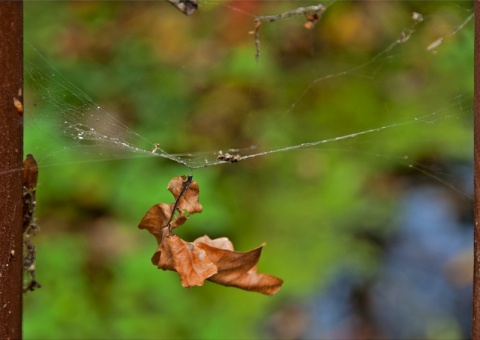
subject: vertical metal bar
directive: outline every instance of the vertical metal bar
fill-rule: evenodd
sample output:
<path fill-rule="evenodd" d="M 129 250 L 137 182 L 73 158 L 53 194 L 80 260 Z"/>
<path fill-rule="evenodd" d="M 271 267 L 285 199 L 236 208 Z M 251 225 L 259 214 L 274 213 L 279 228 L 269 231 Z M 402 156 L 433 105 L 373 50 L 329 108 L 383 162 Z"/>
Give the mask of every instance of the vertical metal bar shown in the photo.
<path fill-rule="evenodd" d="M 473 311 L 472 334 L 472 339 L 480 339 L 480 200 L 480 119 L 479 115 L 480 103 L 480 61 L 479 57 L 480 49 L 480 27 L 479 25 L 480 5 L 479 1 L 475 1 L 474 10 L 475 8 L 475 26 L 474 49 L 474 96 L 475 100 L 474 129 L 474 217 L 474 271 L 473 294 Z"/>
<path fill-rule="evenodd" d="M 23 126 L 22 98 L 23 88 L 23 0 L 15 1 L 0 1 L 0 164 L 0 339 L 17 339 L 22 337 L 22 276 L 23 268 L 22 261 L 22 219 L 23 211 L 22 190 Z"/>

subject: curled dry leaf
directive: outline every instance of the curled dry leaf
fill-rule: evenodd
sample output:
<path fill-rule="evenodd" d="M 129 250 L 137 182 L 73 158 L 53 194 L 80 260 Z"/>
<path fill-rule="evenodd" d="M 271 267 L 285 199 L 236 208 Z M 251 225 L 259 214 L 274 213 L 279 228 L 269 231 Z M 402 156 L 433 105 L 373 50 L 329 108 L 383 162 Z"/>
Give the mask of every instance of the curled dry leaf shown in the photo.
<path fill-rule="evenodd" d="M 274 276 L 257 272 L 257 264 L 260 258 L 262 249 L 265 244 L 250 251 L 246 252 L 235 252 L 232 243 L 226 238 L 221 238 L 212 240 L 206 235 L 197 239 L 193 242 L 197 247 L 205 251 L 211 261 L 216 264 L 218 271 L 216 274 L 208 278 L 208 280 L 222 285 L 235 287 L 250 291 L 254 291 L 268 295 L 274 295 L 281 287 L 283 280 Z"/>
<path fill-rule="evenodd" d="M 31 154 L 28 154 L 25 159 L 23 165 L 24 163 L 23 174 L 23 186 L 27 189 L 31 190 L 36 189 L 38 177 L 38 167 L 36 162 L 34 158 Z"/>
<path fill-rule="evenodd" d="M 171 204 L 160 203 L 153 206 L 149 209 L 140 223 L 139 228 L 142 229 L 146 229 L 156 237 L 158 242 L 160 243 L 162 236 L 162 229 L 170 225 L 170 229 L 173 229 L 185 223 L 185 222 L 191 214 L 200 213 L 203 209 L 199 201 L 199 190 L 198 183 L 194 181 L 190 183 L 188 183 L 186 176 L 180 176 L 172 179 L 169 183 L 167 189 L 174 195 L 176 202 Z M 189 186 L 184 190 L 185 185 Z M 174 214 L 172 219 L 172 213 Z"/>
<path fill-rule="evenodd" d="M 185 213 L 191 214 L 198 213 L 202 212 L 203 208 L 199 201 L 199 187 L 197 182 L 193 181 L 189 183 L 185 176 L 181 176 L 175 178 L 170 181 L 167 188 L 174 196 L 176 200 L 175 204 L 176 204 L 182 217 L 181 221 L 177 221 L 178 218 L 175 219 L 172 224 L 172 228 L 178 227 L 184 223 L 188 217 Z M 187 189 L 185 191 L 185 185 L 188 185 Z"/>
<path fill-rule="evenodd" d="M 207 280 L 226 286 L 231 286 L 270 295 L 276 294 L 283 283 L 282 279 L 266 274 L 257 273 L 257 265 L 264 244 L 257 248 L 247 252 L 237 252 L 230 241 L 226 238 L 211 239 L 207 236 L 201 237 L 192 242 L 187 242 L 171 232 L 174 228 L 184 224 L 191 214 L 202 211 L 202 207 L 199 202 L 199 190 L 197 182 L 191 182 L 183 176 L 172 179 L 167 187 L 177 200 L 172 204 L 161 203 L 151 207 L 139 225 L 139 229 L 146 229 L 154 235 L 158 242 L 158 248 L 152 259 L 152 263 L 161 269 L 175 271 L 180 275 L 182 286 L 186 287 L 201 286 Z M 178 215 L 171 219 L 172 212 Z"/>
<path fill-rule="evenodd" d="M 177 271 L 181 278 L 182 286 L 187 287 L 202 286 L 205 279 L 217 273 L 217 266 L 210 260 L 205 251 L 185 241 L 176 235 L 169 235 L 166 227 L 163 232 L 164 236 L 152 259 L 153 264 L 164 270 L 168 270 Z"/>
<path fill-rule="evenodd" d="M 25 159 L 23 165 L 24 165 L 23 170 L 23 232 L 24 232 L 31 227 L 35 227 L 36 225 L 35 218 L 34 218 L 36 206 L 36 190 L 38 178 L 38 167 L 36 161 L 32 155 L 28 154 Z"/>

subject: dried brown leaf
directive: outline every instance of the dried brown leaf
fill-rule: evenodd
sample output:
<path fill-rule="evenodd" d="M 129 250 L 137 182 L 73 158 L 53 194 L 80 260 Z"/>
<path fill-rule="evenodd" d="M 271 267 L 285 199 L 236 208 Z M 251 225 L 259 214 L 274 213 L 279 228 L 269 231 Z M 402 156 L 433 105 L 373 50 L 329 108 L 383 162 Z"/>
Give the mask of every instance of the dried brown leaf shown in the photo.
<path fill-rule="evenodd" d="M 32 233 L 34 234 L 38 227 L 35 217 L 36 203 L 36 190 L 38 178 L 38 167 L 36 162 L 34 158 L 31 154 L 28 154 L 24 161 L 23 174 L 23 233 L 29 229 L 28 233 Z"/>
<path fill-rule="evenodd" d="M 139 225 L 139 229 L 146 229 L 156 237 L 158 242 L 160 242 L 162 238 L 162 230 L 167 224 L 172 212 L 173 204 L 160 203 L 151 207 L 141 221 Z"/>
<path fill-rule="evenodd" d="M 167 188 L 174 196 L 176 203 L 168 204 L 163 203 L 157 204 L 151 207 L 141 221 L 139 225 L 139 229 L 146 229 L 156 237 L 159 244 L 161 240 L 161 229 L 168 226 L 169 222 L 172 229 L 184 224 L 190 215 L 196 213 L 200 213 L 203 209 L 201 204 L 199 202 L 199 190 L 198 183 L 194 181 L 188 184 L 188 188 L 184 189 L 187 181 L 185 176 L 179 176 L 172 179 L 169 183 Z M 175 215 L 172 219 L 171 217 L 172 211 Z M 174 207 L 176 211 L 173 212 Z"/>
<path fill-rule="evenodd" d="M 178 203 L 177 208 L 182 211 L 186 211 L 190 214 L 198 213 L 202 212 L 203 208 L 199 201 L 199 187 L 197 182 L 193 181 L 188 185 L 188 189 L 181 195 L 185 184 L 186 180 L 185 176 L 180 176 L 171 180 L 167 188 L 174 196 Z M 180 195 L 182 196 L 179 198 Z"/>
<path fill-rule="evenodd" d="M 164 229 L 164 235 L 161 243 L 152 259 L 153 263 L 161 269 L 177 271 L 184 287 L 202 286 L 205 279 L 225 286 L 231 286 L 268 295 L 273 295 L 278 291 L 283 283 L 282 279 L 266 274 L 257 273 L 256 266 L 261 254 L 262 246 L 247 252 L 235 252 L 231 243 L 227 238 L 222 238 L 211 240 L 208 236 L 204 236 L 191 243 L 183 240 L 176 235 L 168 235 L 168 230 Z"/>
<path fill-rule="evenodd" d="M 257 265 L 264 244 L 257 248 L 247 252 L 239 252 L 235 251 L 232 243 L 225 237 L 211 240 L 207 235 L 198 238 L 193 242 L 187 242 L 173 233 L 172 229 L 183 224 L 191 214 L 203 211 L 199 200 L 199 190 L 197 182 L 191 182 L 191 177 L 180 176 L 173 179 L 169 183 L 168 188 L 177 200 L 172 204 L 159 203 L 150 208 L 140 223 L 139 228 L 146 229 L 156 237 L 159 245 L 156 252 L 152 258 L 152 263 L 161 269 L 175 271 L 180 275 L 182 286 L 186 287 L 201 286 L 207 280 L 220 284 L 271 295 L 275 294 L 280 288 L 283 282 L 280 278 L 266 274 L 257 273 Z M 170 216 L 175 213 L 174 219 Z"/>
<path fill-rule="evenodd" d="M 229 239 L 225 237 L 214 239 L 210 239 L 207 235 L 203 235 L 205 236 L 200 237 L 195 240 L 194 239 L 194 243 L 202 243 L 207 245 L 213 247 L 221 249 L 233 251 L 234 249 L 233 245 Z"/>
<path fill-rule="evenodd" d="M 186 242 L 176 235 L 170 234 L 166 227 L 163 232 L 164 233 L 162 241 L 152 259 L 153 263 L 163 270 L 170 270 L 178 272 L 181 278 L 182 286 L 184 287 L 203 286 L 204 280 L 218 272 L 216 265 L 212 262 L 203 249 L 196 247 L 191 243 Z"/>
<path fill-rule="evenodd" d="M 264 244 L 257 248 L 247 252 L 238 252 L 234 251 L 229 240 L 225 238 L 210 240 L 207 235 L 194 241 L 195 244 L 206 252 L 211 260 L 217 265 L 218 273 L 208 278 L 208 280 L 222 285 L 235 287 L 250 291 L 254 291 L 268 295 L 274 295 L 280 288 L 284 281 L 272 275 L 257 273 L 257 265 Z M 231 250 L 214 248 L 212 244 L 222 244 L 227 240 L 229 244 L 228 249 L 231 245 Z M 205 238 L 209 239 L 205 244 Z"/>
<path fill-rule="evenodd" d="M 31 154 L 28 154 L 25 159 L 24 161 L 23 178 L 23 186 L 28 189 L 31 190 L 35 189 L 37 185 L 38 175 L 38 167 L 36 162 L 34 158 Z"/>

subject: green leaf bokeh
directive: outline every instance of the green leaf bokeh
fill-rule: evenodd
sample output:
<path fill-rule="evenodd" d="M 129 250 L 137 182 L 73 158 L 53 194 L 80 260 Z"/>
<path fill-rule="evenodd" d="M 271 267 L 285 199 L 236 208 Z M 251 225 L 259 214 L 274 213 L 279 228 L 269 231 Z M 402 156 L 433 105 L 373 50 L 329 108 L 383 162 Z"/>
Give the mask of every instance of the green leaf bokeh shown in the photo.
<path fill-rule="evenodd" d="M 455 162 L 472 163 L 473 21 L 436 48 L 436 54 L 425 48 L 437 38 L 449 34 L 465 20 L 472 5 L 462 2 L 341 2 L 331 4 L 313 30 L 305 30 L 302 16 L 260 26 L 261 55 L 257 63 L 252 35 L 254 15 L 267 15 L 315 4 L 307 1 L 270 2 L 202 2 L 198 12 L 187 18 L 165 2 L 43 2 L 25 2 L 26 60 L 39 59 L 28 46 L 32 45 L 65 77 L 129 127 L 171 153 L 203 152 L 255 146 L 262 150 L 333 138 L 390 125 L 398 126 L 305 149 L 276 153 L 232 164 L 194 170 L 194 179 L 199 182 L 204 213 L 194 216 L 177 232 L 188 241 L 207 233 L 211 237 L 227 236 L 239 250 L 248 250 L 266 241 L 259 270 L 284 278 L 285 284 L 276 296 L 268 297 L 207 283 L 202 288 L 182 289 L 176 273 L 159 271 L 149 262 L 157 246 L 154 239 L 136 226 L 151 205 L 173 200 L 166 186 L 172 177 L 190 173 L 186 167 L 164 159 L 141 157 L 86 162 L 67 151 L 60 166 L 40 166 L 37 200 L 41 232 L 33 239 L 37 247 L 37 276 L 43 288 L 25 296 L 24 334 L 26 339 L 131 338 L 251 339 L 274 336 L 268 331 L 274 316 L 285 302 L 305 300 L 321 292 L 333 270 L 346 263 L 370 277 L 382 260 L 376 248 L 358 236 L 359 230 L 386 238 L 395 232 L 394 216 L 399 199 L 409 185 L 410 164 L 417 166 Z M 38 128 L 26 129 L 26 151 L 39 159 L 57 149 L 61 141 L 38 136 L 45 145 L 35 143 Z M 387 50 L 412 23 L 412 11 L 422 13 L 426 21 L 418 25 L 407 42 Z M 26 107 L 26 120 L 41 121 L 42 103 Z M 454 181 L 431 167 L 425 171 L 454 185 Z M 459 195 L 447 188 L 453 198 Z M 424 180 L 437 182 L 426 175 Z"/>

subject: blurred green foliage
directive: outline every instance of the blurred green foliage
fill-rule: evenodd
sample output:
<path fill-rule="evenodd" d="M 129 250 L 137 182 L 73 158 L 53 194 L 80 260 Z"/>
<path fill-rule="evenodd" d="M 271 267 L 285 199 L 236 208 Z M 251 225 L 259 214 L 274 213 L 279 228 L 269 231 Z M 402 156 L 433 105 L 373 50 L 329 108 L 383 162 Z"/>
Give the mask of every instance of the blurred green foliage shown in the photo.
<path fill-rule="evenodd" d="M 24 333 L 26 339 L 113 338 L 161 338 L 230 339 L 269 337 L 272 317 L 285 301 L 293 301 L 318 294 L 334 268 L 346 263 L 371 276 L 381 259 L 377 248 L 357 235 L 364 231 L 385 239 L 394 232 L 393 216 L 397 200 L 410 184 L 407 179 L 412 173 L 408 165 L 422 166 L 447 162 L 471 162 L 472 142 L 471 128 L 473 88 L 473 20 L 432 52 L 425 48 L 436 39 L 449 34 L 465 20 L 472 6 L 463 2 L 334 2 L 312 30 L 304 29 L 302 16 L 260 26 L 261 56 L 256 63 L 252 31 L 254 16 L 274 14 L 315 3 L 301 1 L 271 2 L 200 2 L 200 11 L 186 18 L 165 2 L 36 2 L 25 2 L 26 60 L 39 59 L 27 45 L 33 45 L 62 74 L 123 123 L 171 153 L 208 151 L 240 147 L 277 148 L 332 138 L 390 125 L 398 126 L 301 150 L 283 152 L 242 162 L 197 170 L 193 173 L 200 186 L 204 213 L 194 216 L 177 232 L 188 241 L 207 233 L 211 237 L 228 236 L 238 250 L 249 250 L 266 241 L 259 269 L 284 279 L 285 285 L 274 298 L 206 283 L 203 288 L 183 289 L 176 273 L 159 271 L 149 262 L 157 246 L 152 236 L 136 227 L 150 205 L 173 201 L 166 188 L 170 178 L 190 172 L 184 166 L 158 158 L 130 158 L 85 162 L 73 153 L 64 153 L 63 166 L 40 166 L 38 209 L 41 231 L 34 239 L 38 251 L 37 276 L 43 288 L 25 296 Z M 34 143 L 38 129 L 27 129 L 25 151 L 40 159 L 57 148 L 63 141 L 41 137 L 46 146 Z M 426 20 L 417 26 L 407 42 L 388 49 L 412 24 L 412 11 L 421 12 Z M 26 120 L 42 121 L 40 103 L 32 103 L 40 107 L 28 106 Z M 438 176 L 433 165 L 425 172 Z"/>

